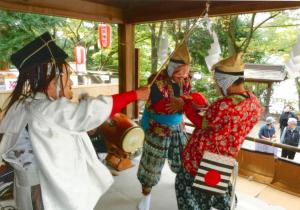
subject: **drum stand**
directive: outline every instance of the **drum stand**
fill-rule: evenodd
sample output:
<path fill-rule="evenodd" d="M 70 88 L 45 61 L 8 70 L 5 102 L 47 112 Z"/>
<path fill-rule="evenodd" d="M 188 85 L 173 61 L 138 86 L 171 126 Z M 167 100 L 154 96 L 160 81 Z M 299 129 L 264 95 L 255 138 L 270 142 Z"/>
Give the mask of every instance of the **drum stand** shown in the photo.
<path fill-rule="evenodd" d="M 119 171 L 127 169 L 131 167 L 133 167 L 132 161 L 129 158 L 130 154 L 124 151 L 120 148 L 113 144 L 105 144 L 107 145 L 108 153 L 106 160 L 108 165 Z"/>

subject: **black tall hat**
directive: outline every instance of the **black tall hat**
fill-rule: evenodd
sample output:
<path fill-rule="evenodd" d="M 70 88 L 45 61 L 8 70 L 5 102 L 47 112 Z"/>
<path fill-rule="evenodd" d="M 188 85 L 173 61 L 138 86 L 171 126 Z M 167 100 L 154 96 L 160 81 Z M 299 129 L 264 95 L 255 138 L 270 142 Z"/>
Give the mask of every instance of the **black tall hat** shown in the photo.
<path fill-rule="evenodd" d="M 38 37 L 34 40 L 15 53 L 11 55 L 11 60 L 13 64 L 17 67 L 20 72 L 24 72 L 29 70 L 33 68 L 37 65 L 43 63 L 48 63 L 51 61 L 53 62 L 64 61 L 68 56 L 61 48 L 56 45 L 54 41 L 51 37 L 49 33 L 50 32 L 45 32 L 45 33 Z"/>

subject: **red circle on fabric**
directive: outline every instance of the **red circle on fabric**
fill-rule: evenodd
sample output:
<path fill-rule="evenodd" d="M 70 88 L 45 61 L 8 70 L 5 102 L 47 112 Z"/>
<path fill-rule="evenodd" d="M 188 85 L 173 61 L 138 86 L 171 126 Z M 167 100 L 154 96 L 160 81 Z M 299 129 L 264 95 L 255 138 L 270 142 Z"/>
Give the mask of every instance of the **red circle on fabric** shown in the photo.
<path fill-rule="evenodd" d="M 210 186 L 214 186 L 218 184 L 220 182 L 221 178 L 221 176 L 219 172 L 215 170 L 211 169 L 213 170 L 210 170 L 205 174 L 204 179 L 206 184 Z"/>

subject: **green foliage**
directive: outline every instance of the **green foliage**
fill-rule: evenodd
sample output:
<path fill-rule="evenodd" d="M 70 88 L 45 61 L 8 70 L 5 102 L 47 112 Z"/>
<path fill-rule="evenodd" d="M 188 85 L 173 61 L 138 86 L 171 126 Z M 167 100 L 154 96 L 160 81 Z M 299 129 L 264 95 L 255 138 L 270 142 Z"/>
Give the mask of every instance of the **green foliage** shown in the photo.
<path fill-rule="evenodd" d="M 207 52 L 213 40 L 206 27 L 200 26 L 195 29 L 188 39 L 189 49 L 192 58 L 193 66 L 201 71 L 208 73 L 208 70 L 204 59 L 208 54 Z M 151 58 L 152 60 L 151 53 L 151 37 L 153 32 L 147 24 L 141 24 L 136 26 L 136 34 L 135 32 L 136 40 L 136 48 L 139 48 L 141 53 L 140 59 L 141 67 L 141 79 L 140 77 L 141 84 L 145 84 L 148 76 L 151 74 Z M 172 52 L 175 47 L 182 39 L 194 20 L 179 20 L 177 21 L 172 21 L 164 22 L 165 26 L 163 30 L 163 36 L 167 36 L 169 42 L 169 46 L 167 50 L 169 54 Z M 162 65 L 159 61 L 158 70 L 161 64 Z M 157 34 L 154 35 L 157 36 Z"/>
<path fill-rule="evenodd" d="M 135 28 L 135 47 L 139 49 L 140 51 L 140 55 L 139 59 L 140 63 L 140 71 L 141 69 L 140 76 L 140 81 L 141 85 L 145 85 L 147 83 L 147 79 L 150 75 L 151 69 L 151 31 L 147 24 L 137 24 Z"/>
<path fill-rule="evenodd" d="M 278 25 L 291 24 L 295 22 L 289 13 L 283 12 L 279 14 L 275 13 L 252 14 L 233 16 L 228 16 L 213 18 L 213 30 L 218 34 L 221 50 L 221 57 L 226 57 L 237 51 L 245 50 L 244 61 L 247 63 L 266 63 L 270 57 L 274 55 L 286 58 L 295 42 L 297 33 L 294 27 L 285 27 L 281 28 L 273 27 L 266 27 L 269 25 Z M 211 100 L 217 99 L 217 95 L 212 84 L 205 78 L 210 78 L 212 74 L 208 70 L 204 59 L 210 47 L 212 39 L 205 27 L 197 27 L 191 34 L 189 38 L 189 48 L 193 61 L 192 67 L 204 75 L 200 81 L 194 81 L 194 88 L 201 92 Z M 141 49 L 141 67 L 142 83 L 145 83 L 151 69 L 151 43 L 151 30 L 145 25 L 136 25 L 136 40 L 143 40 L 143 42 L 136 43 L 136 46 Z M 177 43 L 179 43 L 185 32 L 191 25 L 194 20 L 178 20 L 165 22 L 164 34 L 168 36 L 169 42 L 169 52 L 171 53 Z M 255 94 L 260 98 L 263 103 L 266 103 L 265 97 L 266 93 L 264 85 L 259 85 L 254 89 Z M 253 85 L 247 85 L 251 90 Z"/>
<path fill-rule="evenodd" d="M 211 76 L 211 74 L 202 74 L 202 78 L 199 80 L 194 80 L 192 83 L 193 91 L 201 92 L 205 97 L 208 101 L 210 103 L 214 102 L 216 100 L 220 97 L 220 95 L 216 88 L 213 80 Z"/>
<path fill-rule="evenodd" d="M 281 60 L 287 60 L 290 53 L 296 41 L 296 38 L 298 33 L 295 27 L 284 27 L 287 25 L 292 25 L 297 23 L 297 16 L 291 11 L 288 12 L 251 14 L 235 16 L 229 16 L 217 18 L 216 17 L 214 27 L 218 35 L 223 57 L 227 57 L 234 52 L 241 50 L 245 51 L 244 59 L 244 63 L 271 64 L 275 63 L 269 63 L 269 59 L 275 56 L 283 59 Z M 263 105 L 268 106 L 269 100 L 267 100 L 267 86 L 264 84 L 260 84 L 246 83 L 246 88 L 253 91 L 259 98 Z"/>
<path fill-rule="evenodd" d="M 47 16 L 27 13 L 0 11 L 0 49 L 1 53 L 0 58 L 0 69 L 8 66 L 10 55 L 41 34 L 46 31 L 50 32 L 56 40 L 56 43 L 64 49 L 67 53 L 71 62 L 75 60 L 74 53 L 74 47 L 78 45 L 85 46 L 87 58 L 87 68 L 95 70 L 104 69 L 111 69 L 116 72 L 118 68 L 118 44 L 117 25 L 112 25 L 112 46 L 107 49 L 99 49 L 97 45 L 98 33 L 98 24 L 100 23 L 64 18 Z"/>
<path fill-rule="evenodd" d="M 4 11 L 0 11 L 0 52 L 1 50 L 0 59 L 0 69 L 2 64 L 4 66 L 9 64 L 9 59 L 11 54 L 19 49 L 29 42 L 35 37 L 39 35 L 48 30 L 50 33 L 55 34 L 56 31 L 60 24 L 64 22 L 63 18 L 45 16 L 41 15 L 34 14 L 20 13 Z"/>
<path fill-rule="evenodd" d="M 88 66 L 90 69 L 92 68 L 96 70 L 108 70 L 114 72 L 118 72 L 118 30 L 117 25 L 113 24 L 111 25 L 112 29 L 112 43 L 110 48 L 98 48 L 97 43 L 98 36 L 97 31 L 97 29 L 95 35 L 94 33 L 94 38 L 91 43 L 93 43 L 93 49 L 89 49 L 88 58 Z"/>
<path fill-rule="evenodd" d="M 98 70 L 108 70 L 117 71 L 118 65 L 118 44 L 117 39 L 118 41 L 117 30 L 117 25 L 112 25 L 112 44 L 110 48 L 103 49 L 99 49 L 97 42 L 98 38 L 98 22 L 86 21 L 70 19 L 67 19 L 65 23 L 61 29 L 65 37 L 64 43 L 67 52 L 70 56 L 70 61 L 74 61 L 75 59 L 73 50 L 75 46 L 80 45 L 86 48 L 87 64 L 87 69 Z"/>
<path fill-rule="evenodd" d="M 297 31 L 295 27 L 283 27 L 286 25 L 297 23 L 296 15 L 291 11 L 287 12 L 249 14 L 245 15 L 220 17 L 215 19 L 214 29 L 217 32 L 222 51 L 222 56 L 226 57 L 234 52 L 241 50 L 246 52 L 244 59 L 245 62 L 254 63 L 267 63 L 269 56 L 278 56 L 286 59 L 296 41 L 297 35 Z M 252 23 L 252 18 L 254 18 L 253 26 Z M 249 45 L 246 44 L 249 39 Z M 251 29 L 254 32 L 251 34 Z"/>
<path fill-rule="evenodd" d="M 117 71 L 118 67 L 118 25 L 112 25 L 113 38 L 111 47 L 107 49 L 99 49 L 97 44 L 98 32 L 97 34 L 98 22 L 93 22 L 25 13 L 0 11 L 0 68 L 8 67 L 9 61 L 9 56 L 37 36 L 48 30 L 56 38 L 56 42 L 70 55 L 69 61 L 74 61 L 74 54 L 73 50 L 76 45 L 81 45 L 86 48 L 87 58 L 87 67 L 94 70 L 107 69 Z M 212 18 L 213 24 L 213 28 L 218 35 L 221 49 L 221 57 L 227 57 L 232 53 L 241 50 L 247 51 L 244 57 L 245 62 L 254 63 L 267 63 L 270 57 L 277 56 L 287 60 L 296 40 L 298 32 L 293 24 L 297 24 L 300 14 L 296 11 L 286 11 L 278 13 L 273 13 L 250 14 L 235 16 L 228 16 Z M 210 80 L 212 74 L 208 70 L 204 59 L 207 55 L 212 42 L 212 38 L 206 28 L 205 24 L 196 28 L 189 37 L 189 49 L 193 60 L 192 67 L 195 71 L 199 71 L 203 75 L 203 79 L 193 82 L 196 90 L 202 92 L 210 101 L 215 100 L 218 96 L 213 85 Z M 140 24 L 135 26 L 135 47 L 140 49 L 140 56 L 141 84 L 146 84 L 146 79 L 150 76 L 153 64 L 151 55 L 156 54 L 151 47 L 153 38 L 160 39 L 158 31 L 161 24 L 153 24 Z M 195 20 L 185 20 L 167 21 L 163 24 L 161 36 L 167 37 L 169 41 L 168 51 L 169 55 L 182 39 Z M 254 91 L 263 101 L 266 87 L 262 85 L 255 87 Z M 252 89 L 255 84 L 247 84 L 248 88 Z M 159 68 L 161 64 L 159 60 L 157 62 Z M 157 27 L 153 29 L 149 25 Z M 291 27 L 284 27 L 287 25 L 291 25 Z"/>
<path fill-rule="evenodd" d="M 195 66 L 202 69 L 204 72 L 208 72 L 208 71 L 204 58 L 209 55 L 208 54 L 208 50 L 209 50 L 212 43 L 213 43 L 213 39 L 211 35 L 207 29 L 205 28 L 196 28 L 190 36 L 189 39 L 189 50 L 192 58 L 193 66 Z"/>

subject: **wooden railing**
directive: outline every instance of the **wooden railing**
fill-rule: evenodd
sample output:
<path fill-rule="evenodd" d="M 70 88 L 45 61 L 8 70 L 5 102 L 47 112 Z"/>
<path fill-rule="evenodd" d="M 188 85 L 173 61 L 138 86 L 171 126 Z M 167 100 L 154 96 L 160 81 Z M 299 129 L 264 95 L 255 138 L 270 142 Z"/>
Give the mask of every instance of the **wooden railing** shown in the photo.
<path fill-rule="evenodd" d="M 291 151 L 297 152 L 300 153 L 300 148 L 293 146 L 288 145 L 274 142 L 261 139 L 248 136 L 244 139 L 246 140 L 259 143 L 272 146 L 279 148 L 285 149 Z M 196 127 L 194 125 L 188 122 L 184 123 L 188 126 L 192 127 Z M 190 134 L 192 133 L 187 133 Z"/>
<path fill-rule="evenodd" d="M 279 148 L 285 149 L 290 151 L 299 152 L 300 154 L 300 148 L 293 146 L 288 145 L 274 142 L 261 139 L 251 137 L 247 136 L 246 139 L 247 140 L 254 142 L 255 142 L 267 145 L 273 146 Z"/>
<path fill-rule="evenodd" d="M 248 136 L 244 139 L 246 140 L 263 144 L 273 146 L 278 148 L 285 149 L 290 151 L 294 151 L 295 152 L 300 153 L 300 148 L 293 146 L 288 145 L 274 142 L 261 139 L 252 137 L 250 136 Z M 189 122 L 185 122 L 185 125 L 190 127 L 195 128 L 194 124 L 193 124 Z M 140 118 L 141 120 L 142 113 L 141 111 L 140 114 Z M 190 132 L 186 132 L 190 135 L 193 134 Z M 137 121 L 138 123 L 138 119 L 134 119 L 136 123 Z"/>

